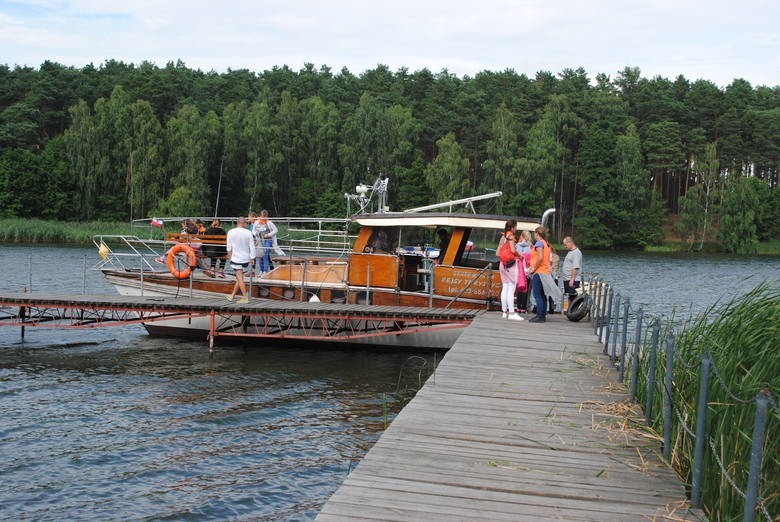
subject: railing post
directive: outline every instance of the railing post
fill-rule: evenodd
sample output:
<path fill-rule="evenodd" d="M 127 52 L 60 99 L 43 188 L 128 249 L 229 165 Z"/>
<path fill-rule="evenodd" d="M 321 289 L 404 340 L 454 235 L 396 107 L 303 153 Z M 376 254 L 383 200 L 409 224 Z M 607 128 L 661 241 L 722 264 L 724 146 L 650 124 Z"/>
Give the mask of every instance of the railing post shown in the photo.
<path fill-rule="evenodd" d="M 672 403 L 673 371 L 675 340 L 671 330 L 667 337 L 666 348 L 666 366 L 664 379 L 663 408 L 663 436 L 664 440 L 663 453 L 664 457 L 668 462 L 671 458 L 672 421 L 673 405 Z"/>
<path fill-rule="evenodd" d="M 611 305 L 610 297 L 613 291 L 610 285 L 605 284 L 601 298 L 599 323 L 598 336 L 600 342 L 603 342 L 604 329 L 606 325 L 605 319 L 608 314 L 608 309 Z"/>
<path fill-rule="evenodd" d="M 656 376 L 657 354 L 660 329 L 659 320 L 656 318 L 652 328 L 651 342 L 650 349 L 647 381 L 647 385 L 645 407 L 645 418 L 647 426 L 651 424 L 652 411 L 654 395 L 654 391 L 656 383 Z"/>
<path fill-rule="evenodd" d="M 307 267 L 308 260 L 304 259 L 302 265 L 302 271 L 300 291 L 300 301 L 302 302 L 306 299 L 305 286 Z M 292 270 L 289 271 L 292 273 Z"/>
<path fill-rule="evenodd" d="M 711 356 L 709 352 L 705 352 L 701 361 L 701 369 L 699 395 L 698 399 L 695 442 L 694 458 L 692 480 L 691 503 L 694 508 L 701 508 L 701 494 L 704 453 L 706 435 L 706 424 L 708 405 L 708 398 L 709 384 L 712 361 Z"/>
<path fill-rule="evenodd" d="M 641 346 L 642 334 L 643 311 L 640 307 L 637 314 L 637 320 L 635 332 L 635 336 L 634 349 L 632 355 L 630 386 L 630 398 L 632 402 L 636 402 L 637 398 L 638 375 L 639 365 L 639 351 Z"/>
<path fill-rule="evenodd" d="M 743 520 L 746 522 L 755 522 L 759 493 L 759 483 L 766 422 L 766 417 L 769 401 L 769 393 L 768 389 L 763 389 L 757 396 L 755 400 L 756 404 L 756 411 L 752 441 L 748 482 L 746 490 L 746 497 Z"/>
<path fill-rule="evenodd" d="M 628 320 L 630 305 L 630 299 L 626 298 L 624 302 L 624 311 L 621 346 L 621 353 L 619 365 L 619 381 L 624 383 L 625 365 L 625 360 L 627 349 Z"/>
<path fill-rule="evenodd" d="M 612 288 L 610 288 L 607 299 L 607 306 L 605 312 L 606 317 L 605 318 L 604 324 L 606 331 L 602 331 L 605 337 L 603 341 L 604 345 L 603 353 L 608 355 L 608 347 L 610 332 L 610 324 L 612 309 L 612 304 L 614 292 Z"/>
<path fill-rule="evenodd" d="M 598 314 L 598 307 L 596 304 L 598 301 L 598 276 L 591 277 L 588 287 L 590 289 L 591 305 L 590 318 L 593 322 L 592 326 L 594 335 L 596 333 L 596 329 L 598 326 L 599 319 Z"/>
<path fill-rule="evenodd" d="M 620 310 L 621 296 L 619 292 L 615 296 L 614 304 L 613 302 L 612 325 L 610 326 L 611 346 L 610 357 L 611 361 L 617 360 L 617 349 L 618 327 L 620 316 Z"/>
<path fill-rule="evenodd" d="M 25 334 L 25 328 L 24 324 L 26 316 L 27 308 L 22 305 L 19 309 L 19 317 L 22 324 L 21 329 L 21 338 L 24 342 Z M 22 288 L 22 292 L 27 293 L 27 288 L 26 286 Z"/>
<path fill-rule="evenodd" d="M 600 326 L 600 317 L 601 313 L 600 306 L 600 300 L 603 287 L 603 283 L 600 277 L 596 275 L 589 286 L 592 296 L 592 307 L 593 309 L 591 314 L 593 322 L 593 328 L 594 334 L 597 334 Z"/>
<path fill-rule="evenodd" d="M 367 270 L 366 281 L 365 300 L 366 298 L 365 304 L 368 305 L 370 304 L 370 293 L 371 271 L 371 267 L 370 263 L 367 263 L 366 268 Z"/>
<path fill-rule="evenodd" d="M 604 327 L 604 306 L 606 302 L 607 296 L 607 283 L 602 280 L 599 285 L 600 290 L 599 295 L 599 299 L 596 305 L 597 313 L 598 317 L 596 323 L 596 335 L 601 343 L 601 332 Z"/>

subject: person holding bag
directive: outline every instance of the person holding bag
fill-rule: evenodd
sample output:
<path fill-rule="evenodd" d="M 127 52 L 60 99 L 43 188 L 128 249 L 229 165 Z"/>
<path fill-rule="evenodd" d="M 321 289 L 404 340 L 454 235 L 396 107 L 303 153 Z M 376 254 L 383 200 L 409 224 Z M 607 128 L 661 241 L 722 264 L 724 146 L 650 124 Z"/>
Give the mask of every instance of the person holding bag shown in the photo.
<path fill-rule="evenodd" d="M 561 296 L 554 283 L 551 273 L 551 260 L 552 250 L 550 245 L 547 240 L 546 229 L 542 226 L 538 226 L 534 232 L 536 239 L 532 253 L 531 266 L 529 270 L 529 275 L 531 279 L 532 294 L 536 305 L 536 315 L 528 322 L 538 323 L 542 323 L 546 322 L 547 309 L 547 296 L 551 297 L 556 308 Z"/>
<path fill-rule="evenodd" d="M 515 295 L 517 303 L 517 312 L 521 314 L 526 313 L 527 309 L 528 293 L 530 285 L 527 274 L 527 270 L 529 265 L 528 261 L 531 255 L 530 248 L 526 240 L 526 236 L 528 233 L 524 231 L 516 230 L 514 234 L 516 241 L 516 250 L 520 255 L 517 260 L 516 265 L 518 271 Z M 523 241 L 527 244 L 527 249 L 522 246 Z"/>
<path fill-rule="evenodd" d="M 517 320 L 522 320 L 524 319 L 515 312 L 514 299 L 518 273 L 515 265 L 519 254 L 516 253 L 514 230 L 516 227 L 516 220 L 506 220 L 504 231 L 499 241 L 496 253 L 500 260 L 499 267 L 499 272 L 502 283 L 501 299 L 502 317 L 506 319 Z"/>

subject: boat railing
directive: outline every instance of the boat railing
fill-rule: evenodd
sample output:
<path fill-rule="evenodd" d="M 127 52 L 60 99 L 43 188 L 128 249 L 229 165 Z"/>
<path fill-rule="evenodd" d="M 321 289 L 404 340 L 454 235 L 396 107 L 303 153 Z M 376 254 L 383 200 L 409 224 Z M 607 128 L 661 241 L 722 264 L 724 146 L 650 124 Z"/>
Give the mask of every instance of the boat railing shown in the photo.
<path fill-rule="evenodd" d="M 100 269 L 109 267 L 118 270 L 139 269 L 154 271 L 160 268 L 153 261 L 163 256 L 170 247 L 181 241 L 209 244 L 224 244 L 224 240 L 216 240 L 214 236 L 184 235 L 178 232 L 165 232 L 165 228 L 153 224 L 151 220 L 137 220 L 132 224 L 133 228 L 142 229 L 149 233 L 149 238 L 142 238 L 143 233 L 131 235 L 93 235 L 93 242 L 101 258 L 94 268 Z M 280 217 L 273 220 L 279 231 L 277 237 L 278 244 L 285 252 L 285 257 L 324 257 L 337 258 L 344 257 L 351 249 L 356 236 L 348 233 L 347 223 L 344 219 Z M 227 225 L 236 218 L 222 218 Z M 179 218 L 165 219 L 168 222 L 179 220 Z"/>
<path fill-rule="evenodd" d="M 153 260 L 159 258 L 165 250 L 165 244 L 164 240 L 142 239 L 137 236 L 123 235 L 95 235 L 93 239 L 93 243 L 97 249 L 100 259 L 94 268 L 99 269 L 109 267 L 123 271 L 139 267 L 139 263 L 144 270 L 155 271 L 155 266 L 151 264 Z"/>
<path fill-rule="evenodd" d="M 488 279 L 488 290 L 487 295 L 492 295 L 492 283 L 493 279 L 492 274 L 492 270 L 493 264 L 489 262 L 486 266 L 479 270 L 457 294 L 451 298 L 445 307 L 446 310 L 461 297 L 479 278 L 486 275 Z M 486 305 L 489 310 L 490 301 L 488 299 Z"/>
<path fill-rule="evenodd" d="M 282 249 L 288 249 L 300 252 L 310 252 L 316 255 L 334 255 L 339 256 L 351 250 L 353 243 L 357 236 L 348 234 L 346 232 L 322 230 L 320 231 L 314 231 L 306 229 L 289 228 L 284 235 L 278 236 L 278 243 Z"/>

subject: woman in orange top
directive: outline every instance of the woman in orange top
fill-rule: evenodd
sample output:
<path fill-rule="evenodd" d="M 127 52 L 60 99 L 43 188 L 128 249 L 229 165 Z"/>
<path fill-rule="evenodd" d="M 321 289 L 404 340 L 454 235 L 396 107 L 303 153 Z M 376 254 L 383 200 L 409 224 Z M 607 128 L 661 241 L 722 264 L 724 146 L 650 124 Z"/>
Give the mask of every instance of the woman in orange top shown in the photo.
<path fill-rule="evenodd" d="M 545 275 L 551 278 L 551 268 L 550 263 L 551 253 L 551 249 L 546 237 L 546 229 L 540 226 L 535 229 L 534 233 L 536 240 L 532 251 L 531 262 L 529 273 L 531 280 L 532 294 L 535 302 L 536 310 L 536 315 L 528 321 L 537 323 L 546 321 L 547 305 L 547 300 L 544 291 L 541 275 Z"/>

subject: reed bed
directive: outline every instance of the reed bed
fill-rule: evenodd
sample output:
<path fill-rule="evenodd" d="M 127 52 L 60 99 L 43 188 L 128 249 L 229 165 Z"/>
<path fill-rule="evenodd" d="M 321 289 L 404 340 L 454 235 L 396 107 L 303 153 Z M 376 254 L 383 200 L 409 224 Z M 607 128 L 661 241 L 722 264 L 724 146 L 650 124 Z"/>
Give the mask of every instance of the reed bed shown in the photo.
<path fill-rule="evenodd" d="M 79 222 L 49 221 L 37 219 L 6 218 L 0 220 L 0 242 L 15 243 L 47 243 L 92 244 L 92 237 L 99 234 L 136 234 L 138 229 L 132 229 L 128 222 Z"/>
<path fill-rule="evenodd" d="M 730 480 L 744 491 L 748 477 L 753 429 L 756 411 L 755 398 L 761 390 L 768 389 L 774 401 L 768 412 L 760 482 L 760 495 L 763 499 L 763 508 L 757 519 L 765 519 L 768 512 L 774 521 L 780 519 L 780 384 L 780 285 L 774 281 L 759 286 L 747 294 L 724 303 L 716 303 L 698 318 L 694 318 L 677 336 L 673 399 L 675 408 L 671 463 L 687 483 L 691 482 L 695 440 L 680 425 L 681 418 L 692 432 L 696 423 L 696 410 L 700 384 L 700 360 L 709 351 L 717 371 L 713 370 L 709 388 L 707 422 L 708 443 L 705 452 L 702 497 L 702 505 L 707 512 L 710 520 L 721 521 L 742 520 L 745 500 L 730 484 Z M 662 401 L 665 355 L 660 350 L 656 370 L 658 381 L 651 423 L 658 432 L 662 430 Z M 641 375 L 646 375 L 649 350 L 643 350 Z M 727 472 L 727 478 L 713 455 L 712 445 Z M 647 381 L 640 380 L 640 397 L 644 397 Z"/>

